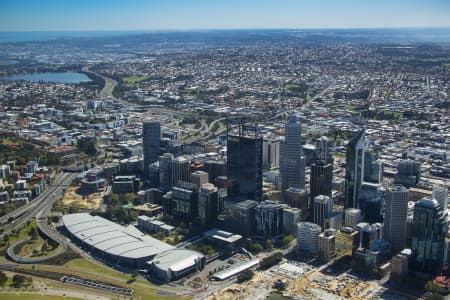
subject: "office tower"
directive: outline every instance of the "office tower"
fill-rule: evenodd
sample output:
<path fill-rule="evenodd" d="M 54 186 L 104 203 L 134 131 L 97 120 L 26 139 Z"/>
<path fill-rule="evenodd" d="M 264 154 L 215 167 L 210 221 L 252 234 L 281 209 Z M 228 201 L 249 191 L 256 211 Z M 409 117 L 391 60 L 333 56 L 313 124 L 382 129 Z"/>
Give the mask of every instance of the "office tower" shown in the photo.
<path fill-rule="evenodd" d="M 218 189 L 214 185 L 207 182 L 200 186 L 199 195 L 199 201 L 198 206 L 199 210 L 198 213 L 200 221 L 203 226 L 212 227 L 217 220 L 219 209 L 219 200 Z"/>
<path fill-rule="evenodd" d="M 349 208 L 345 210 L 345 218 L 344 225 L 347 227 L 351 227 L 351 228 L 355 227 L 359 222 L 360 224 L 361 216 L 361 209 Z"/>
<path fill-rule="evenodd" d="M 445 187 L 438 186 L 434 185 L 432 191 L 432 195 L 433 199 L 436 199 L 440 205 L 441 209 L 445 212 L 449 211 L 448 210 L 448 189 Z"/>
<path fill-rule="evenodd" d="M 253 200 L 246 200 L 235 204 L 230 207 L 230 217 L 228 221 L 228 225 L 229 231 L 235 233 L 240 234 L 245 237 L 249 237 L 254 234 L 255 228 L 255 208 L 258 204 L 258 202 Z"/>
<path fill-rule="evenodd" d="M 381 184 L 368 182 L 362 182 L 360 190 L 358 194 L 358 202 L 360 206 L 362 213 L 364 222 L 373 223 L 383 222 L 383 210 L 385 194 L 386 193 L 385 189 Z"/>
<path fill-rule="evenodd" d="M 322 227 L 321 228 L 325 229 L 329 226 L 327 226 L 328 220 L 332 213 L 333 203 L 332 199 L 330 197 L 322 195 L 321 195 L 314 197 L 313 208 L 313 215 L 314 223 Z"/>
<path fill-rule="evenodd" d="M 189 180 L 189 161 L 185 158 L 181 156 L 175 158 L 170 161 L 171 179 L 171 186 L 175 186 L 180 182 L 188 182 Z"/>
<path fill-rule="evenodd" d="M 411 248 L 412 252 L 411 267 L 414 270 L 433 274 L 437 274 L 441 272 L 444 261 L 445 240 L 448 229 L 446 218 L 441 209 L 438 202 L 435 199 L 423 198 L 416 202 L 414 208 L 414 212 L 412 228 L 412 237 Z"/>
<path fill-rule="evenodd" d="M 226 176 L 227 174 L 227 166 L 224 160 L 209 160 L 204 163 L 204 171 L 208 173 L 209 175 L 209 182 L 211 183 L 215 183 L 215 179 L 220 176 Z"/>
<path fill-rule="evenodd" d="M 304 189 L 305 185 L 305 158 L 303 152 L 301 141 L 301 133 L 302 135 L 300 120 L 298 116 L 292 113 L 289 117 L 285 127 L 285 137 L 280 144 L 280 169 L 282 194 L 287 189 L 291 187 Z"/>
<path fill-rule="evenodd" d="M 301 219 L 301 215 L 302 211 L 301 210 L 297 208 L 287 207 L 283 207 L 283 218 L 282 216 L 283 224 L 283 232 L 286 234 L 296 235 L 297 227 L 297 223 L 302 220 Z"/>
<path fill-rule="evenodd" d="M 407 229 L 408 194 L 409 194 L 407 189 L 400 185 L 393 185 L 395 186 L 387 188 L 385 209 L 384 232 L 384 238 L 391 243 L 392 254 L 394 255 L 401 251 L 406 247 Z"/>
<path fill-rule="evenodd" d="M 270 239 L 282 233 L 282 207 L 280 204 L 268 201 L 266 201 L 258 204 L 255 208 L 255 212 L 256 230 L 255 235 L 264 239 Z"/>
<path fill-rule="evenodd" d="M 150 163 L 149 170 L 149 187 L 154 188 L 159 188 L 160 184 L 160 177 L 159 179 L 160 174 L 159 161 L 158 161 L 151 164 Z"/>
<path fill-rule="evenodd" d="M 197 188 L 199 188 L 204 184 L 208 183 L 209 181 L 209 177 L 207 172 L 201 171 L 196 171 L 192 173 L 191 174 L 191 182 L 197 186 Z"/>
<path fill-rule="evenodd" d="M 170 215 L 175 218 L 181 219 L 187 221 L 191 221 L 198 216 L 199 209 L 198 208 L 198 195 L 196 187 L 192 183 L 185 182 L 181 183 L 177 186 L 172 187 L 172 195 L 170 207 Z"/>
<path fill-rule="evenodd" d="M 381 160 L 379 158 L 379 153 L 373 149 L 369 149 L 365 151 L 364 168 L 364 181 L 367 182 L 378 184 L 382 184 L 383 174 L 383 164 Z"/>
<path fill-rule="evenodd" d="M 314 256 L 318 253 L 318 237 L 322 230 L 320 226 L 316 224 L 308 222 L 300 222 L 297 226 L 297 247 L 299 251 L 307 253 Z"/>
<path fill-rule="evenodd" d="M 405 252 L 408 250 L 404 250 L 393 257 L 391 261 L 391 278 L 396 282 L 403 282 L 406 278 L 408 274 L 408 266 L 409 256 L 412 254 Z"/>
<path fill-rule="evenodd" d="M 332 163 L 328 162 L 328 163 L 322 160 L 317 160 L 312 162 L 310 172 L 310 195 L 311 199 L 319 195 L 325 195 L 331 198 L 332 194 L 332 186 L 333 184 L 332 179 L 333 171 L 333 167 Z"/>
<path fill-rule="evenodd" d="M 285 191 L 284 203 L 288 204 L 289 206 L 298 208 L 302 210 L 302 212 L 305 212 L 310 208 L 308 192 L 306 190 L 297 188 L 296 188 L 291 187 L 286 190 Z"/>
<path fill-rule="evenodd" d="M 259 135 L 257 127 L 247 126 L 244 124 L 239 124 L 238 133 L 228 133 L 227 142 L 227 165 L 228 187 L 228 197 L 238 199 L 250 199 L 258 201 L 262 201 L 262 182 L 263 178 L 262 165 L 262 137 Z"/>
<path fill-rule="evenodd" d="M 400 160 L 397 165 L 397 173 L 394 178 L 394 183 L 403 185 L 407 188 L 415 186 L 419 182 L 421 174 L 421 163 L 417 161 L 411 160 Z"/>
<path fill-rule="evenodd" d="M 370 224 L 363 222 L 358 224 L 357 224 L 355 228 L 359 231 L 359 248 L 370 248 L 373 242 L 377 240 L 379 240 L 383 238 L 383 224 L 379 223 Z"/>
<path fill-rule="evenodd" d="M 273 134 L 264 136 L 263 141 L 263 168 L 266 169 L 275 168 L 279 166 L 280 152 L 280 141 L 279 137 L 275 136 Z"/>
<path fill-rule="evenodd" d="M 172 185 L 171 186 L 172 181 L 171 168 L 171 162 L 174 157 L 173 155 L 169 153 L 165 153 L 159 157 L 159 176 L 160 188 L 164 191 L 169 191 Z"/>
<path fill-rule="evenodd" d="M 332 259 L 335 255 L 336 232 L 336 230 L 332 229 L 328 229 L 321 233 L 318 237 L 318 254 L 320 259 L 324 261 L 328 261 Z"/>
<path fill-rule="evenodd" d="M 363 179 L 364 162 L 365 136 L 365 132 L 366 131 L 362 130 L 353 137 L 347 145 L 346 152 L 346 167 L 345 171 L 346 185 L 346 191 L 345 208 L 360 208 L 358 201 L 358 197 Z"/>
<path fill-rule="evenodd" d="M 332 140 L 325 136 L 322 136 L 316 140 L 316 151 L 315 160 L 320 160 L 328 163 L 332 163 L 333 159 L 332 158 L 332 152 L 333 148 L 332 144 Z"/>
<path fill-rule="evenodd" d="M 149 165 L 154 162 L 158 161 L 160 148 L 160 142 L 161 132 L 160 123 L 155 121 L 143 121 L 143 143 L 144 163 L 144 167 L 145 177 L 148 177 Z"/>

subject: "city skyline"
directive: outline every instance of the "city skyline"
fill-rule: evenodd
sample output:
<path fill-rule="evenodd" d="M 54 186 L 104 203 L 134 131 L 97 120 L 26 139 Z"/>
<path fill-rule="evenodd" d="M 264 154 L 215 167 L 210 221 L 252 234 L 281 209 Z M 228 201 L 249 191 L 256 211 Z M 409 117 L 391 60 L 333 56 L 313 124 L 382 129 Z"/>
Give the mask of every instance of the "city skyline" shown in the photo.
<path fill-rule="evenodd" d="M 427 1 L 416 0 L 412 1 L 401 0 L 394 3 L 385 0 L 374 2 L 347 0 L 339 2 L 324 0 L 314 2 L 285 0 L 280 2 L 271 0 L 255 1 L 232 1 L 222 2 L 169 0 L 171 1 L 150 1 L 133 0 L 128 2 L 99 0 L 93 1 L 78 1 L 70 3 L 50 0 L 35 2 L 27 0 L 0 3 L 0 31 L 94 31 L 137 30 L 141 31 L 164 30 L 201 30 L 224 29 L 280 29 L 289 28 L 293 29 L 368 28 L 450 27 L 450 3 L 441 0 Z"/>

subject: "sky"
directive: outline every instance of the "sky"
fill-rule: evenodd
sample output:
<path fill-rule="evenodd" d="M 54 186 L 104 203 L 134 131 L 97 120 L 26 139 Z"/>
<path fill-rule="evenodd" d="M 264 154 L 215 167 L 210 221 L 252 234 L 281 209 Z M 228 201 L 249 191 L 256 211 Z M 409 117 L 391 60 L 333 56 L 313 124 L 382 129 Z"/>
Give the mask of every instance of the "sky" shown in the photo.
<path fill-rule="evenodd" d="M 385 28 L 408 27 L 450 27 L 450 0 L 0 0 L 0 31 L 41 31 L 92 30 L 182 30 L 205 29 L 311 28 Z"/>

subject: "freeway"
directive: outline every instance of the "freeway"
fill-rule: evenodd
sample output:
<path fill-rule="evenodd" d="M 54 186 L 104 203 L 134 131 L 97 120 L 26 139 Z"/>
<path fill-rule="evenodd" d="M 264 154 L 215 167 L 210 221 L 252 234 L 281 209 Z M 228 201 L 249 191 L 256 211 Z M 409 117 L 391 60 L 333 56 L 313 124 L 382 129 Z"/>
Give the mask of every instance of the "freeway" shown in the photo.
<path fill-rule="evenodd" d="M 65 186 L 69 185 L 71 181 L 75 178 L 76 174 L 67 173 L 63 173 L 58 177 L 52 183 L 48 185 L 46 190 L 40 195 L 28 203 L 5 215 L 0 218 L 0 229 L 5 230 L 15 224 L 17 218 L 25 214 L 28 214 L 38 206 L 51 194 L 62 190 Z M 11 217 L 15 222 L 10 222 Z M 8 222 L 7 224 L 4 223 Z"/>

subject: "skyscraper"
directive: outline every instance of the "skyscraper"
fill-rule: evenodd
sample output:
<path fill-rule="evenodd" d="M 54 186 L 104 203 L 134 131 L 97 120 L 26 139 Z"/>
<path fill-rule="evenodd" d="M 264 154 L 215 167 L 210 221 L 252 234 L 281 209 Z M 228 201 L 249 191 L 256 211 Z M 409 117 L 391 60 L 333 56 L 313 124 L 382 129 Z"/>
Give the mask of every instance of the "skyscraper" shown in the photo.
<path fill-rule="evenodd" d="M 331 139 L 325 136 L 322 136 L 316 140 L 316 149 L 315 160 L 319 160 L 327 162 L 327 163 L 332 162 L 332 147 L 333 147 Z"/>
<path fill-rule="evenodd" d="M 149 165 L 157 161 L 159 156 L 160 146 L 160 142 L 161 132 L 160 123 L 155 121 L 143 121 L 143 143 L 144 165 L 144 175 L 147 179 L 149 176 Z"/>
<path fill-rule="evenodd" d="M 432 197 L 437 200 L 440 205 L 441 209 L 445 212 L 449 211 L 448 210 L 448 189 L 445 187 L 438 186 L 434 185 L 432 191 Z"/>
<path fill-rule="evenodd" d="M 409 191 L 401 185 L 397 185 L 388 188 L 386 194 L 385 214 L 384 229 L 384 236 L 391 244 L 392 254 L 394 255 L 403 250 L 406 246 L 407 224 L 408 199 Z"/>
<path fill-rule="evenodd" d="M 258 201 L 262 201 L 262 148 L 263 140 L 257 131 L 256 127 L 245 126 L 244 124 L 239 124 L 239 133 L 229 133 L 227 139 L 227 158 L 228 196 L 231 198 L 241 198 L 250 199 Z"/>
<path fill-rule="evenodd" d="M 299 251 L 305 252 L 311 255 L 315 256 L 318 251 L 318 243 L 319 235 L 322 231 L 321 227 L 315 223 L 305 222 L 299 222 L 297 225 L 297 246 Z"/>
<path fill-rule="evenodd" d="M 217 219 L 219 207 L 219 202 L 218 189 L 213 184 L 207 183 L 203 183 L 200 187 L 199 191 L 198 208 L 199 209 L 198 214 L 202 225 L 210 227 L 214 225 Z"/>
<path fill-rule="evenodd" d="M 438 202 L 435 199 L 423 198 L 415 203 L 412 230 L 412 240 L 411 247 L 412 251 L 411 268 L 415 270 L 428 273 L 437 274 L 441 271 L 444 261 L 445 239 L 448 229 L 446 218 L 441 209 Z"/>
<path fill-rule="evenodd" d="M 280 144 L 280 170 L 282 194 L 287 189 L 291 187 L 296 188 L 304 189 L 305 185 L 305 158 L 303 152 L 301 141 L 301 133 L 302 135 L 300 120 L 298 116 L 292 113 L 289 117 L 285 127 L 285 137 Z"/>
<path fill-rule="evenodd" d="M 360 208 L 358 201 L 358 196 L 361 186 L 363 180 L 364 170 L 364 160 L 365 138 L 365 132 L 366 131 L 362 130 L 355 135 L 350 141 L 347 145 L 346 154 L 346 168 L 345 172 L 346 184 L 346 191 L 345 208 Z"/>
<path fill-rule="evenodd" d="M 323 229 L 327 229 L 327 222 L 332 213 L 333 203 L 332 199 L 330 197 L 322 195 L 321 195 L 314 197 L 314 201 L 313 205 L 314 209 L 313 213 L 314 223 L 318 225 Z"/>
<path fill-rule="evenodd" d="M 332 194 L 332 183 L 333 167 L 332 163 L 328 163 L 323 160 L 316 160 L 312 162 L 310 172 L 310 195 L 311 199 L 319 195 L 325 195 L 331 198 Z"/>
<path fill-rule="evenodd" d="M 180 182 L 188 182 L 189 180 L 189 161 L 185 158 L 182 156 L 180 156 L 175 158 L 170 161 L 171 175 L 171 186 L 175 186 Z"/>

